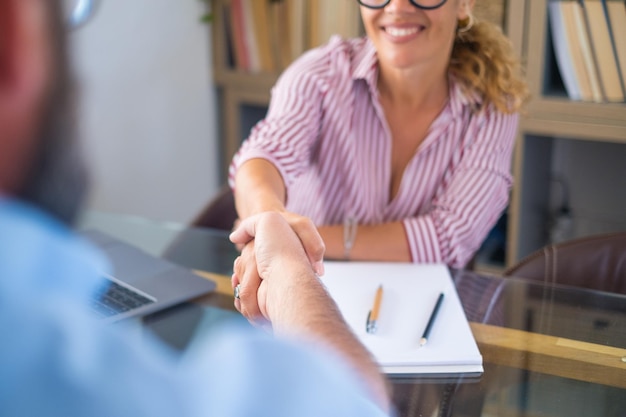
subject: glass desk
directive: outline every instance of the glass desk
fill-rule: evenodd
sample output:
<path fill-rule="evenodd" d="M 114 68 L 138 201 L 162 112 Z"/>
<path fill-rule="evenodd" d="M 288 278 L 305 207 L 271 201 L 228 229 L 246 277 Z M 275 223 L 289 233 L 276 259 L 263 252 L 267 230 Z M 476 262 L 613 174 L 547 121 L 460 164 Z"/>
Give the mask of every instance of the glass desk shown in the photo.
<path fill-rule="evenodd" d="M 400 416 L 582 416 L 626 417 L 626 296 L 559 286 L 550 286 L 523 280 L 480 275 L 467 271 L 453 271 L 454 281 L 484 360 L 484 374 L 479 378 L 422 378 L 392 380 L 394 390 L 393 397 Z M 81 223 L 82 228 L 96 228 L 153 253 L 212 277 L 218 284 L 218 290 L 214 293 L 145 318 L 142 324 L 172 346 L 182 350 L 203 327 L 227 318 L 243 320 L 233 309 L 232 294 L 228 277 L 237 253 L 228 240 L 226 232 L 206 229 L 190 229 L 174 224 L 160 223 L 134 217 L 91 212 L 87 214 Z"/>

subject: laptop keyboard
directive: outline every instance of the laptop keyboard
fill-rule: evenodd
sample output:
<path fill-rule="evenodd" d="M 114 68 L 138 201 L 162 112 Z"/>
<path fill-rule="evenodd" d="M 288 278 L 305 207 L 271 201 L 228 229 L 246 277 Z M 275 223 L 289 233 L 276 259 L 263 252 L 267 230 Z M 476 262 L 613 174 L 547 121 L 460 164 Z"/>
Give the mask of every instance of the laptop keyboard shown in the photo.
<path fill-rule="evenodd" d="M 105 278 L 103 284 L 94 294 L 91 304 L 92 309 L 100 316 L 104 317 L 108 317 L 134 309 L 155 302 L 155 300 L 132 289 L 122 285 L 112 280 Z"/>

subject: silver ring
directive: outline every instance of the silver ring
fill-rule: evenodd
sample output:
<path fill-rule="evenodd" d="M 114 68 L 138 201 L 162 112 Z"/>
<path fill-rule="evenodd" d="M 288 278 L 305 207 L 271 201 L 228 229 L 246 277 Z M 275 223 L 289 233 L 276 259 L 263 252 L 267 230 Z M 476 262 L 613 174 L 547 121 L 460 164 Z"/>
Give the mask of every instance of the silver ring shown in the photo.
<path fill-rule="evenodd" d="M 239 283 L 234 289 L 234 298 L 236 299 L 240 299 L 240 292 L 241 286 Z"/>

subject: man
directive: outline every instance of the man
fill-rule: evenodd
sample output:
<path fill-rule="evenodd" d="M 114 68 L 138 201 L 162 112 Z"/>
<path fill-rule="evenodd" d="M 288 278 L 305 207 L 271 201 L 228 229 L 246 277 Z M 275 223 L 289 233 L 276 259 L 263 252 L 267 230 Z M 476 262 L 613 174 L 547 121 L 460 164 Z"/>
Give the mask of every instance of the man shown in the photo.
<path fill-rule="evenodd" d="M 123 326 L 108 327 L 96 321 L 87 313 L 86 302 L 105 260 L 69 230 L 82 195 L 84 178 L 72 134 L 72 100 L 63 37 L 63 27 L 59 0 L 0 0 L 0 335 L 0 416 L 321 416 L 382 416 L 389 407 L 385 383 L 367 352 L 350 333 L 335 306 L 323 290 L 297 237 L 279 215 L 262 215 L 246 220 L 231 238 L 240 244 L 248 243 L 234 270 L 238 281 L 257 276 L 263 280 L 256 298 L 263 314 L 279 337 L 272 338 L 261 332 L 229 328 L 216 331 L 203 347 L 180 359 L 155 340 L 139 345 L 131 341 Z"/>

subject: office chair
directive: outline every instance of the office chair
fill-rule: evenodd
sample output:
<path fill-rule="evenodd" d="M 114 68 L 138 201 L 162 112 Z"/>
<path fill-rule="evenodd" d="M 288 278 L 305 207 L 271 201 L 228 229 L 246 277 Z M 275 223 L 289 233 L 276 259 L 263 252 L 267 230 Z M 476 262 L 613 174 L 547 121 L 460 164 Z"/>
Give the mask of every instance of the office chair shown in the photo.
<path fill-rule="evenodd" d="M 232 274 L 232 264 L 238 253 L 234 246 L 227 239 L 228 233 L 232 231 L 234 223 L 238 216 L 235 209 L 234 195 L 228 186 L 223 186 L 214 196 L 200 213 L 190 224 L 191 228 L 181 231 L 164 251 L 161 256 L 171 261 L 201 270 L 225 274 Z M 214 233 L 199 230 L 199 228 L 209 228 L 219 231 Z M 208 238 L 215 234 L 215 239 Z"/>
<path fill-rule="evenodd" d="M 229 231 L 233 230 L 233 226 L 238 217 L 235 207 L 234 194 L 228 185 L 224 185 L 210 201 L 208 204 L 191 223 L 191 226 L 195 227 L 210 228 Z"/>
<path fill-rule="evenodd" d="M 579 238 L 547 246 L 533 253 L 505 271 L 504 275 L 530 279 L 555 284 L 561 284 L 617 293 L 626 294 L 626 232 L 619 232 Z"/>

